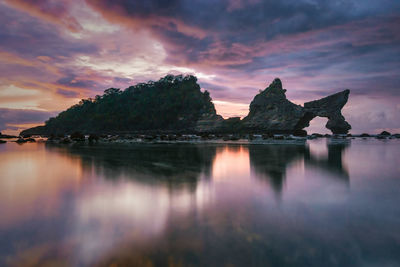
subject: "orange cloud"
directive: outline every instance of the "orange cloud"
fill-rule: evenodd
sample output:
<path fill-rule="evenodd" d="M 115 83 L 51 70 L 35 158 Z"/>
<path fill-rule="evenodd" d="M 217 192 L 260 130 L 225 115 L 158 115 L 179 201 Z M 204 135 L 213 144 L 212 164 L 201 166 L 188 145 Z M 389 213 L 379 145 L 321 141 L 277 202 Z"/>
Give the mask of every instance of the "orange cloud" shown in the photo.
<path fill-rule="evenodd" d="M 61 25 L 69 29 L 70 31 L 75 32 L 82 30 L 82 27 L 75 18 L 70 15 L 69 10 L 69 4 L 72 2 L 59 0 L 55 1 L 51 0 L 5 0 L 8 4 L 26 12 L 33 16 L 43 19 L 49 22 Z"/>

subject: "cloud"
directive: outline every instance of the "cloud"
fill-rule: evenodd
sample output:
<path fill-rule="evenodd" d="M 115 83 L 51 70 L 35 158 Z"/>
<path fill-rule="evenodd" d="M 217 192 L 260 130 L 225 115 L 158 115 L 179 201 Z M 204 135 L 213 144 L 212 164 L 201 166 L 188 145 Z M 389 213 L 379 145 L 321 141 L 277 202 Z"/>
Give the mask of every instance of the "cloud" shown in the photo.
<path fill-rule="evenodd" d="M 37 57 L 40 59 L 47 58 L 48 61 L 61 62 L 76 54 L 92 54 L 97 52 L 97 48 L 96 44 L 83 42 L 65 35 L 54 25 L 46 23 L 41 20 L 31 16 L 26 16 L 24 13 L 0 4 L 0 47 L 1 51 L 19 54 L 17 55 L 32 59 Z"/>
<path fill-rule="evenodd" d="M 246 114 L 246 107 L 260 88 L 264 89 L 276 76 L 282 79 L 289 98 L 298 104 L 325 96 L 346 88 L 352 89 L 350 99 L 346 112 L 353 114 L 354 128 L 377 127 L 383 128 L 381 124 L 368 124 L 368 119 L 362 119 L 366 111 L 366 107 L 356 104 L 368 97 L 368 108 L 373 109 L 373 100 L 379 99 L 387 124 L 396 125 L 389 119 L 395 102 L 400 100 L 400 80 L 396 72 L 400 67 L 400 2 L 393 0 L 371 1 L 288 0 L 284 1 L 260 0 L 176 0 L 168 1 L 158 0 L 138 1 L 106 0 L 66 1 L 41 0 L 14 1 L 0 1 L 0 95 L 9 94 L 11 85 L 18 89 L 5 97 L 0 98 L 0 107 L 33 109 L 51 111 L 62 110 L 84 98 L 93 97 L 109 87 L 125 88 L 135 83 L 156 80 L 168 73 L 190 73 L 198 76 L 201 87 L 210 91 L 212 97 L 217 103 L 217 110 L 227 116 Z M 376 115 L 368 115 L 369 120 Z"/>
<path fill-rule="evenodd" d="M 78 92 L 66 90 L 59 88 L 58 90 L 57 88 L 57 93 L 64 96 L 69 98 L 70 97 L 76 98 L 80 95 L 79 94 Z"/>
<path fill-rule="evenodd" d="M 70 1 L 39 0 L 5 0 L 9 5 L 14 6 L 29 13 L 30 14 L 47 21 L 65 26 L 70 30 L 75 32 L 82 30 L 82 27 L 75 18 L 70 15 L 69 11 Z"/>
<path fill-rule="evenodd" d="M 19 128 L 13 125 L 32 124 L 42 124 L 46 120 L 52 116 L 54 116 L 57 114 L 55 112 L 51 112 L 32 110 L 18 109 L 14 109 L 0 108 L 0 131 L 8 129 L 14 130 Z"/>

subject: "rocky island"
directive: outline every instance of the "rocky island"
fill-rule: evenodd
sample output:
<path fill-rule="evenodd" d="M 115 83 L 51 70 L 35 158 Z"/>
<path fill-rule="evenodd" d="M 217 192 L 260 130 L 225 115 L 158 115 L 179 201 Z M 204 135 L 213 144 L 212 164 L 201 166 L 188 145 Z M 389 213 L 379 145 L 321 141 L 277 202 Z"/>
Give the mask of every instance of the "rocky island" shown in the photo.
<path fill-rule="evenodd" d="M 61 135 L 79 132 L 83 134 L 112 134 L 135 133 L 167 133 L 206 134 L 237 133 L 284 134 L 305 135 L 306 133 L 303 129 L 308 126 L 310 121 L 317 116 L 329 118 L 326 126 L 334 134 L 347 134 L 351 127 L 340 111 L 347 102 L 350 90 L 346 90 L 315 101 L 307 102 L 302 106 L 294 104 L 287 99 L 281 80 L 277 78 L 265 89 L 255 96 L 250 106 L 248 115 L 242 119 L 238 118 L 225 119 L 217 114 L 208 91 L 202 92 L 195 76 L 168 75 L 155 82 L 141 83 L 123 90 L 112 88 L 105 90 L 103 96 L 97 96 L 93 99 L 86 99 L 64 111 L 54 118 L 50 118 L 44 125 L 28 129 L 21 132 L 21 136 L 34 135 Z"/>

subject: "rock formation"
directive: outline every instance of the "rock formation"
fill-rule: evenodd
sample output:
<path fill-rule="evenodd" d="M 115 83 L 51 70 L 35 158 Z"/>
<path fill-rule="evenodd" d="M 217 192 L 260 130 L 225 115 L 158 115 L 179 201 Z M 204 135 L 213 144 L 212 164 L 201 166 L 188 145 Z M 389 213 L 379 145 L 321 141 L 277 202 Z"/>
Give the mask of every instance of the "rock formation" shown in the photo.
<path fill-rule="evenodd" d="M 250 112 L 243 120 L 243 128 L 248 131 L 258 131 L 276 133 L 292 133 L 301 130 L 309 125 L 310 121 L 317 116 L 329 118 L 326 127 L 336 134 L 346 134 L 351 128 L 341 113 L 341 110 L 347 102 L 350 90 L 345 90 L 321 99 L 305 103 L 304 107 L 295 104 L 287 100 L 285 93 L 287 89 L 283 89 L 281 81 L 277 78 L 264 90 L 255 96 L 250 105 Z"/>
<path fill-rule="evenodd" d="M 350 91 L 348 89 L 343 91 L 318 100 L 313 101 L 304 103 L 305 117 L 309 119 L 305 126 L 308 126 L 310 121 L 316 116 L 329 118 L 325 128 L 329 129 L 335 134 L 346 134 L 351 128 L 350 123 L 346 122 L 344 117 L 341 113 L 341 110 L 347 102 Z"/>
<path fill-rule="evenodd" d="M 195 76 L 168 75 L 158 81 L 132 86 L 122 91 L 114 88 L 107 89 L 103 96 L 98 96 L 94 99 L 86 99 L 62 112 L 57 117 L 49 119 L 44 125 L 28 129 L 21 132 L 22 136 L 35 134 L 44 135 L 70 134 L 78 131 L 89 134 L 145 132 L 190 133 L 280 133 L 293 134 L 297 133 L 306 134 L 302 129 L 308 126 L 310 121 L 317 116 L 328 118 L 327 128 L 335 134 L 346 134 L 351 127 L 342 115 L 341 110 L 348 100 L 349 89 L 318 100 L 305 103 L 304 107 L 294 104 L 287 99 L 280 79 L 275 79 L 267 88 L 256 95 L 250 105 L 249 114 L 242 120 L 238 117 L 226 119 L 217 114 L 208 91 L 202 92 Z"/>
<path fill-rule="evenodd" d="M 304 108 L 291 102 L 287 99 L 285 94 L 286 90 L 282 88 L 282 84 L 280 79 L 275 79 L 265 90 L 256 95 L 250 105 L 250 110 L 248 115 L 243 120 L 243 126 L 246 130 L 253 131 L 257 131 L 277 133 L 290 133 L 297 129 L 298 122 L 305 116 Z"/>

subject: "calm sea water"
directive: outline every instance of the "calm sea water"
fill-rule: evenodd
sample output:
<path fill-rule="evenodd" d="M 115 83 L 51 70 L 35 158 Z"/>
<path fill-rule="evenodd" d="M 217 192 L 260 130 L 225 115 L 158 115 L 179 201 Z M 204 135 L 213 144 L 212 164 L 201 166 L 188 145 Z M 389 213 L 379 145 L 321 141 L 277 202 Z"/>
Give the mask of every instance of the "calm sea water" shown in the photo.
<path fill-rule="evenodd" d="M 133 145 L 53 146 L 42 144 L 22 144 L 9 143 L 0 145 L 0 266 L 134 266 L 400 266 L 400 141 L 354 140 L 347 144 L 329 145 L 325 139 L 310 141 L 305 145 Z"/>

